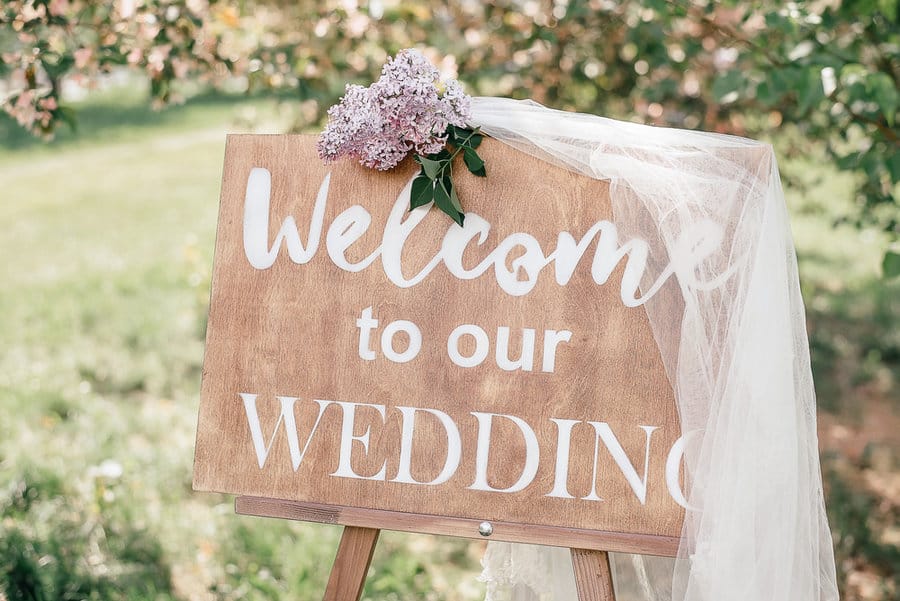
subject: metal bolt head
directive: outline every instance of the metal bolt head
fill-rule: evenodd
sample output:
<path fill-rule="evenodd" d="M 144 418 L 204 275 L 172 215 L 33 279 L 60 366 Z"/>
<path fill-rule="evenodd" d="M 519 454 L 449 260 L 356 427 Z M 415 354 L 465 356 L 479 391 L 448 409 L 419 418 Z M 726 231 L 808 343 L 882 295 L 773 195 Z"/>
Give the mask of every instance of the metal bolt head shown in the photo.
<path fill-rule="evenodd" d="M 484 537 L 489 537 L 493 532 L 493 525 L 489 522 L 485 521 L 480 524 L 478 528 L 479 534 Z"/>

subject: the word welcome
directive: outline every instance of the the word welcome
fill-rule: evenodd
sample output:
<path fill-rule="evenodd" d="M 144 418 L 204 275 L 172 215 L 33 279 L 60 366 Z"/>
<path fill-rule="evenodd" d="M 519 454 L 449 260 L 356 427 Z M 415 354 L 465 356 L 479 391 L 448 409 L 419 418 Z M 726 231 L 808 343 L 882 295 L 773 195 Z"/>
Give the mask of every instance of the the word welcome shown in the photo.
<path fill-rule="evenodd" d="M 328 255 L 335 266 L 349 272 L 358 272 L 370 266 L 380 257 L 384 273 L 391 282 L 402 289 L 421 283 L 441 262 L 458 279 L 467 280 L 479 277 L 492 269 L 498 286 L 510 296 L 521 296 L 529 293 L 537 283 L 540 272 L 552 262 L 556 282 L 563 287 L 567 284 L 593 241 L 597 240 L 591 267 L 591 278 L 599 285 L 605 284 L 620 262 L 626 260 L 620 291 L 621 302 L 630 307 L 642 305 L 658 291 L 670 276 L 675 275 L 683 288 L 696 286 L 696 269 L 722 242 L 722 230 L 711 221 L 699 219 L 683 231 L 669 252 L 669 262 L 650 287 L 639 295 L 638 290 L 647 266 L 649 249 L 646 241 L 635 238 L 619 244 L 617 226 L 606 220 L 597 221 L 578 241 L 568 230 L 559 232 L 555 249 L 547 255 L 536 239 L 528 233 L 513 233 L 507 236 L 473 268 L 463 266 L 463 255 L 469 244 L 484 245 L 491 228 L 488 222 L 475 213 L 467 213 L 464 227 L 451 223 L 437 252 L 419 272 L 409 277 L 405 276 L 401 258 L 406 240 L 428 212 L 430 204 L 415 209 L 404 219 L 408 208 L 412 179 L 400 192 L 385 224 L 381 244 L 362 260 L 351 263 L 345 252 L 369 230 L 372 215 L 361 205 L 353 205 L 336 216 L 328 227 L 325 242 Z M 329 172 L 320 185 L 311 215 L 305 245 L 302 241 L 294 216 L 285 217 L 273 243 L 269 243 L 271 175 L 268 169 L 256 167 L 251 170 L 247 180 L 243 226 L 243 244 L 246 258 L 255 269 L 265 270 L 273 265 L 283 244 L 294 264 L 306 264 L 316 255 L 324 227 L 324 218 L 331 177 Z"/>

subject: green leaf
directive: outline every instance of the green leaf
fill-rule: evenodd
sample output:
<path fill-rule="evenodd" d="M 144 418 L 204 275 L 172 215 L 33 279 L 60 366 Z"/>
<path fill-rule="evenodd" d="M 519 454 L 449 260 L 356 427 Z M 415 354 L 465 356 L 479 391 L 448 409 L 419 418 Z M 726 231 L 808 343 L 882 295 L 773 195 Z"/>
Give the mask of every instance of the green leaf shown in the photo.
<path fill-rule="evenodd" d="M 891 177 L 891 184 L 897 184 L 900 180 L 900 153 L 895 152 L 890 157 L 887 162 L 888 169 Z"/>
<path fill-rule="evenodd" d="M 667 11 L 670 10 L 668 2 L 665 0 L 647 0 L 642 4 L 646 7 L 650 8 L 660 14 L 667 14 Z"/>
<path fill-rule="evenodd" d="M 840 169 L 849 170 L 855 169 L 860 166 L 861 156 L 862 153 L 858 152 L 852 152 L 845 155 L 840 155 L 836 156 L 835 162 Z"/>
<path fill-rule="evenodd" d="M 429 179 L 433 180 L 437 179 L 438 175 L 443 168 L 443 161 L 430 159 L 420 155 L 416 155 L 416 159 L 422 166 L 423 170 Z"/>
<path fill-rule="evenodd" d="M 900 104 L 900 94 L 890 77 L 886 73 L 880 72 L 869 74 L 867 79 L 866 86 L 874 97 L 874 99 L 885 116 L 889 126 L 893 127 L 895 114 L 897 109 Z"/>
<path fill-rule="evenodd" d="M 849 63 L 842 66 L 840 70 L 840 82 L 846 87 L 863 80 L 868 72 L 866 68 L 862 65 L 857 63 Z"/>
<path fill-rule="evenodd" d="M 756 99 L 765 106 L 772 106 L 778 99 L 778 95 L 773 90 L 768 80 L 763 80 L 757 85 L 756 92 Z"/>
<path fill-rule="evenodd" d="M 460 146 L 474 149 L 478 147 L 485 136 L 479 132 L 478 128 L 474 129 L 463 128 L 453 125 L 449 125 L 448 130 L 449 137 L 448 141 L 455 146 Z"/>
<path fill-rule="evenodd" d="M 442 179 L 441 184 L 444 189 L 448 191 L 449 199 L 451 204 L 460 215 L 465 215 L 463 210 L 455 188 L 449 176 Z"/>
<path fill-rule="evenodd" d="M 745 82 L 745 75 L 741 70 L 735 69 L 717 77 L 712 84 L 712 92 L 717 102 L 727 104 L 737 100 Z"/>
<path fill-rule="evenodd" d="M 810 109 L 817 105 L 825 96 L 822 82 L 820 69 L 817 67 L 812 69 L 807 69 L 797 83 L 798 108 L 802 115 Z"/>
<path fill-rule="evenodd" d="M 883 277 L 886 279 L 892 278 L 900 276 L 900 253 L 892 251 L 887 251 L 883 259 L 882 266 Z"/>
<path fill-rule="evenodd" d="M 459 128 L 453 125 L 449 125 L 446 130 L 448 144 L 454 145 L 458 144 L 459 137 L 458 134 Z"/>
<path fill-rule="evenodd" d="M 797 26 L 791 17 L 779 12 L 770 12 L 765 15 L 765 20 L 767 27 L 767 29 L 781 32 L 786 38 L 791 38 L 797 28 Z"/>
<path fill-rule="evenodd" d="M 469 171 L 478 176 L 485 177 L 486 173 L 484 162 L 473 148 L 466 147 L 464 150 L 464 161 Z"/>
<path fill-rule="evenodd" d="M 410 197 L 410 210 L 426 204 L 432 201 L 434 197 L 434 182 L 424 174 L 420 174 L 413 180 Z"/>
<path fill-rule="evenodd" d="M 772 70 L 769 74 L 768 79 L 770 83 L 771 93 L 773 97 L 773 103 L 795 89 L 795 83 L 799 76 L 798 70 L 792 67 L 786 67 L 784 68 Z"/>
<path fill-rule="evenodd" d="M 450 193 L 447 189 L 443 179 L 434 187 L 434 197 L 435 205 L 442 211 L 449 216 L 459 225 L 463 225 L 464 216 L 453 204 Z M 450 185 L 452 190 L 452 181 Z"/>

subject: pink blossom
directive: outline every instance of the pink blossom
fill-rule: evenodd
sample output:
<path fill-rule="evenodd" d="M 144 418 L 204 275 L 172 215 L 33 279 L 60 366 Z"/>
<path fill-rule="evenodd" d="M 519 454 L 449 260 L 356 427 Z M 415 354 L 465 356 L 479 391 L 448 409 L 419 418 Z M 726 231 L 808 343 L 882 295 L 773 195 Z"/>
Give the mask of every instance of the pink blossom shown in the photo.
<path fill-rule="evenodd" d="M 20 125 L 26 128 L 30 128 L 35 122 L 37 118 L 37 111 L 35 107 L 35 93 L 31 90 L 27 90 L 18 95 L 13 106 L 15 110 L 13 114 Z"/>
<path fill-rule="evenodd" d="M 390 169 L 400 163 L 411 150 L 424 155 L 438 153 L 446 144 L 449 124 L 465 128 L 470 117 L 470 100 L 456 80 L 445 81 L 443 95 L 439 91 L 440 73 L 419 51 L 408 49 L 402 51 L 384 65 L 380 78 L 368 88 L 356 85 L 348 85 L 344 97 L 328 111 L 329 121 L 319 140 L 318 151 L 324 162 L 331 162 L 343 156 L 354 157 L 366 166 L 382 170 Z"/>
<path fill-rule="evenodd" d="M 76 68 L 81 69 L 85 68 L 89 63 L 91 59 L 93 52 L 92 48 L 79 48 L 73 52 L 75 63 Z"/>
<path fill-rule="evenodd" d="M 172 48 L 171 44 L 154 46 L 147 56 L 147 65 L 151 73 L 159 73 L 163 71 L 165 63 L 169 56 Z"/>
<path fill-rule="evenodd" d="M 186 77 L 190 69 L 190 65 L 187 61 L 177 57 L 176 57 L 171 60 L 171 64 L 176 78 L 181 79 Z"/>
<path fill-rule="evenodd" d="M 39 106 L 46 111 L 55 111 L 58 107 L 57 99 L 53 96 L 48 96 L 43 98 L 39 102 Z"/>
<path fill-rule="evenodd" d="M 49 4 L 49 11 L 51 15 L 55 16 L 59 16 L 64 14 L 69 8 L 69 0 L 52 0 Z"/>
<path fill-rule="evenodd" d="M 24 108 L 33 104 L 35 97 L 34 91 L 30 90 L 26 90 L 20 93 L 16 100 L 15 105 L 16 108 Z"/>

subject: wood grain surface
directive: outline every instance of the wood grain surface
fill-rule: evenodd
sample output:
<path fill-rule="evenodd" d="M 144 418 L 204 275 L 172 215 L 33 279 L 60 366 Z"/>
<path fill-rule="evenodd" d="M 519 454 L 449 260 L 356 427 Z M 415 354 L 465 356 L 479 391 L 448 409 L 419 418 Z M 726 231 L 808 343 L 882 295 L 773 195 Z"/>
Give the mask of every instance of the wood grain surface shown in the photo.
<path fill-rule="evenodd" d="M 329 224 L 341 211 L 359 203 L 371 214 L 371 227 L 345 252 L 348 261 L 361 261 L 379 247 L 391 207 L 418 168 L 410 160 L 391 172 L 374 172 L 347 160 L 325 167 L 316 155 L 314 136 L 229 136 L 226 149 L 194 469 L 194 489 L 272 499 L 415 516 L 406 530 L 446 531 L 486 520 L 518 529 L 506 539 L 575 546 L 531 525 L 570 530 L 578 543 L 591 531 L 661 537 L 667 555 L 680 533 L 683 512 L 666 489 L 665 466 L 668 451 L 681 433 L 672 391 L 643 307 L 626 308 L 619 297 L 624 260 L 602 286 L 591 278 L 591 263 L 597 243 L 593 241 L 566 285 L 557 284 L 552 263 L 543 270 L 530 294 L 512 297 L 498 287 L 493 269 L 476 279 L 458 280 L 441 263 L 418 285 L 400 289 L 387 278 L 380 259 L 356 273 L 336 268 L 325 249 Z M 488 139 L 479 150 L 487 164 L 488 178 L 475 178 L 459 164 L 454 176 L 464 208 L 486 219 L 491 229 L 482 245 L 471 241 L 463 256 L 467 269 L 475 266 L 509 234 L 527 231 L 549 255 L 563 231 L 578 241 L 598 220 L 612 220 L 608 184 L 558 168 Z M 273 242 L 285 217 L 294 216 L 302 241 L 307 242 L 312 207 L 325 175 L 332 174 L 318 253 L 307 264 L 292 263 L 284 249 L 269 269 L 252 268 L 244 254 L 242 223 L 248 175 L 257 166 L 272 172 L 270 238 Z M 533 428 L 541 449 L 538 470 L 531 484 L 515 494 L 473 489 L 479 426 L 473 412 L 519 416 Z M 396 482 L 402 417 L 397 406 L 439 409 L 449 415 L 459 429 L 463 450 L 458 468 L 448 482 L 433 486 Z M 374 475 L 384 465 L 386 478 L 375 480 L 337 477 L 343 411 L 335 402 L 328 406 L 296 472 L 293 468 L 276 395 L 296 397 L 295 416 L 300 444 L 305 444 L 318 414 L 317 399 L 384 406 L 384 416 L 371 406 L 357 409 L 353 435 L 370 439 L 351 443 L 352 469 L 360 475 Z M 494 419 L 486 480 L 495 488 L 510 487 L 522 472 L 526 441 L 510 419 Z M 411 452 L 412 475 L 419 481 L 434 479 L 445 462 L 449 443 L 436 418 L 418 414 Z M 405 277 L 415 275 L 438 251 L 451 220 L 433 208 L 408 237 L 402 258 Z M 641 477 L 646 436 L 640 425 L 652 426 L 646 500 L 642 504 L 608 449 L 596 446 L 596 433 L 587 421 L 607 423 Z M 490 337 L 489 357 L 477 367 L 463 368 L 448 360 L 447 337 L 460 324 L 478 324 Z M 420 355 L 406 363 L 391 362 L 381 350 L 380 335 L 393 320 L 410 320 L 421 329 L 423 341 Z M 510 328 L 510 359 L 520 356 L 523 327 L 535 330 L 534 369 L 505 372 L 494 359 L 499 327 Z M 557 469 L 557 426 L 550 418 L 580 420 L 572 431 L 567 484 L 571 499 L 549 496 Z M 260 469 L 240 393 L 256 394 L 262 434 L 271 452 Z M 372 337 L 375 360 L 360 359 L 358 317 L 369 306 L 380 323 Z M 553 373 L 541 371 L 544 330 L 571 330 L 571 341 L 558 345 Z M 677 287 L 666 284 L 662 293 L 673 300 L 673 315 L 679 315 Z M 402 334 L 395 337 L 398 351 L 408 343 Z M 467 337 L 459 351 L 469 353 L 474 349 Z M 510 270 L 521 248 L 505 258 Z M 595 479 L 597 499 L 587 499 Z M 425 518 L 444 525 L 423 527 Z"/>

